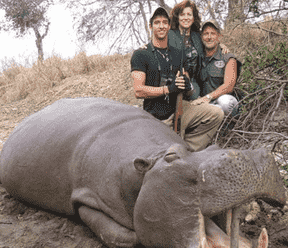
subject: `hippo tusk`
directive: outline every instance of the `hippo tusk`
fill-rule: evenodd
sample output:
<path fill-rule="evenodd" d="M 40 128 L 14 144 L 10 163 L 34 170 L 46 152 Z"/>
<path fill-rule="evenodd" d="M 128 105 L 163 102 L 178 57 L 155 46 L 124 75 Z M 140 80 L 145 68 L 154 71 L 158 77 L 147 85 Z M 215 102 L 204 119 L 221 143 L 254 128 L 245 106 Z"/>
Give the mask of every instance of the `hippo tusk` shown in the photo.
<path fill-rule="evenodd" d="M 230 247 L 233 248 L 239 248 L 239 233 L 240 215 L 240 207 L 238 206 L 232 209 L 231 233 L 230 240 Z"/>
<path fill-rule="evenodd" d="M 227 210 L 226 217 L 226 232 L 228 236 L 231 236 L 231 232 L 232 218 L 232 209 L 228 209 L 230 210 Z"/>
<path fill-rule="evenodd" d="M 199 210 L 199 225 L 200 223 L 199 228 L 200 244 L 200 248 L 209 248 L 211 247 L 208 243 L 205 230 L 205 224 L 204 217 L 201 212 L 201 210 Z"/>

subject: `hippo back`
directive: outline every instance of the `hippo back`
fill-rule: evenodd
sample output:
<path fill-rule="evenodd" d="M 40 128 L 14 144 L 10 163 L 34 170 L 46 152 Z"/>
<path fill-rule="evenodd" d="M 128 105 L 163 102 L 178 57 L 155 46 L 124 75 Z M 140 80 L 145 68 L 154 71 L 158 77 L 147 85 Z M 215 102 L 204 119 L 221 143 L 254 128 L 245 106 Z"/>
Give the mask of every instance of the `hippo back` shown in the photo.
<path fill-rule="evenodd" d="M 103 172 L 99 167 L 105 168 L 109 165 L 109 173 L 115 169 L 119 170 L 129 162 L 129 166 L 133 165 L 133 159 L 140 156 L 151 156 L 159 152 L 159 146 L 163 151 L 173 143 L 178 143 L 186 145 L 184 141 L 161 122 L 148 113 L 141 109 L 103 98 L 81 98 L 77 99 L 63 99 L 26 118 L 23 122 L 18 125 L 5 143 L 1 155 L 0 178 L 7 191 L 17 198 L 27 201 L 45 208 L 73 215 L 74 211 L 71 201 L 71 195 L 74 187 L 96 187 L 89 185 L 92 175 L 85 185 L 83 173 L 92 173 L 94 177 Z M 99 180 L 93 179 L 96 185 Z M 94 160 L 93 164 L 89 164 L 90 160 Z M 89 165 L 83 164 L 87 162 Z"/>

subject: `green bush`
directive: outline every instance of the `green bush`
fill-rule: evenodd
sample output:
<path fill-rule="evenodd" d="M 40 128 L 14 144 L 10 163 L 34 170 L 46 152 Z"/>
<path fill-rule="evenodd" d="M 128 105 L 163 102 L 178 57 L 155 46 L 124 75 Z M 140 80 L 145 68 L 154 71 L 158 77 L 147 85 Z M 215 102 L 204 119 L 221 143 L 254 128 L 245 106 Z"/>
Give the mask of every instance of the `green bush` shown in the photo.
<path fill-rule="evenodd" d="M 247 51 L 243 64 L 241 74 L 235 88 L 236 94 L 242 96 L 239 103 L 240 109 L 240 114 L 235 117 L 228 116 L 225 120 L 221 128 L 233 126 L 230 130 L 224 130 L 226 135 L 219 137 L 219 134 L 216 138 L 225 146 L 247 148 L 251 148 L 265 142 L 265 134 L 269 133 L 281 133 L 285 128 L 281 128 L 281 123 L 276 127 L 272 125 L 274 117 L 278 115 L 277 112 L 288 98 L 288 48 L 286 42 L 278 42 L 273 48 L 269 48 L 263 45 L 253 52 Z M 219 129 L 220 136 L 222 134 Z"/>
<path fill-rule="evenodd" d="M 254 93 L 255 91 L 272 85 L 276 82 L 287 79 L 288 69 L 288 48 L 286 42 L 281 42 L 276 44 L 272 50 L 269 50 L 267 46 L 262 46 L 256 51 L 252 53 L 246 52 L 249 54 L 245 57 L 242 69 L 241 80 L 239 88 L 243 90 L 247 94 Z M 288 90 L 286 86 L 285 91 L 286 98 L 287 96 Z M 273 89 L 273 87 L 270 88 Z"/>

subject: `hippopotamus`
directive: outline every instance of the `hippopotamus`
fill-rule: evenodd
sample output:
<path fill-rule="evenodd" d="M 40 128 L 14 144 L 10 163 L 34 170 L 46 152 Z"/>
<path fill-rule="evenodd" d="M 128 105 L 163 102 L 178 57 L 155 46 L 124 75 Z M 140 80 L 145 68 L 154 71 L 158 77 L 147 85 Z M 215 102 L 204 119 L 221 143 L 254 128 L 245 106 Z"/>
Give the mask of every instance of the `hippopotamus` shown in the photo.
<path fill-rule="evenodd" d="M 77 98 L 75 99 L 62 99 L 28 117 L 16 127 L 5 143 L 1 154 L 0 177 L 2 184 L 13 197 L 42 208 L 70 215 L 78 214 L 85 224 L 109 247 L 132 247 L 139 244 L 149 247 L 171 247 L 175 248 L 192 247 L 201 247 L 202 242 L 200 233 L 201 213 L 208 218 L 255 198 L 261 198 L 275 206 L 283 207 L 285 203 L 285 193 L 281 178 L 272 156 L 264 149 L 252 150 L 238 150 L 210 147 L 199 152 L 193 152 L 181 137 L 164 124 L 142 109 L 103 98 Z"/>

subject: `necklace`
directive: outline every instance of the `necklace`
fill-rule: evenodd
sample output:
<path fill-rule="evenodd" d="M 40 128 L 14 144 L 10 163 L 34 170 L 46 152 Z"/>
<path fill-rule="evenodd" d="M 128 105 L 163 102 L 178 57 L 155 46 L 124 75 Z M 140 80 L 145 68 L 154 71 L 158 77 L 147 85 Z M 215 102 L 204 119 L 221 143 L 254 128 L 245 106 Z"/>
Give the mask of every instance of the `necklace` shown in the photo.
<path fill-rule="evenodd" d="M 169 61 L 168 52 L 168 51 L 166 47 L 164 54 L 162 52 L 161 53 L 159 49 L 156 49 L 157 51 L 162 57 L 164 59 L 168 62 Z"/>

